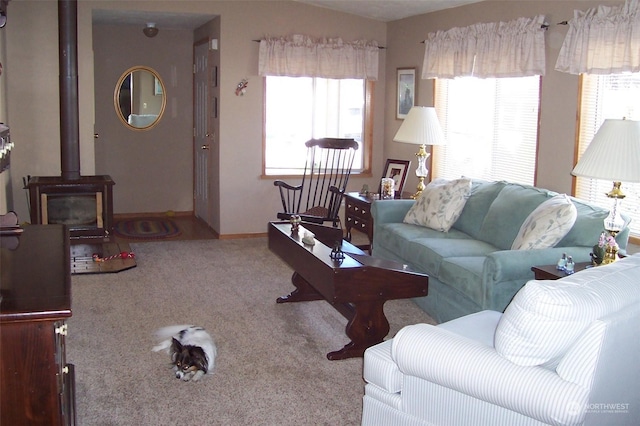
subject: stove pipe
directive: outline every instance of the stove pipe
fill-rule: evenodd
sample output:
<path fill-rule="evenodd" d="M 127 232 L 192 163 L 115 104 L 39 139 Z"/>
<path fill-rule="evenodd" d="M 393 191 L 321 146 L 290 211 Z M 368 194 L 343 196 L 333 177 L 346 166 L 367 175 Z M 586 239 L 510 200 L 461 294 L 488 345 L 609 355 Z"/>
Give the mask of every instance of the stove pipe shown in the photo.
<path fill-rule="evenodd" d="M 59 53 L 60 126 L 61 170 L 62 180 L 80 180 L 79 130 L 78 81 L 77 40 L 77 0 L 58 0 Z"/>

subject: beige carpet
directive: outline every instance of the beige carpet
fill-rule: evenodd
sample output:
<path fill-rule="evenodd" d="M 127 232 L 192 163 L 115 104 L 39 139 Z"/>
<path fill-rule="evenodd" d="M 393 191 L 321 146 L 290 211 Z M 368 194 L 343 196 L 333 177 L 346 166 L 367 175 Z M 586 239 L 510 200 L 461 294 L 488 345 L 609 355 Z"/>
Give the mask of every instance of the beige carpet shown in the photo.
<path fill-rule="evenodd" d="M 136 268 L 116 274 L 72 276 L 73 316 L 68 322 L 67 361 L 76 365 L 77 419 L 80 425 L 357 425 L 361 418 L 363 387 L 361 358 L 328 362 L 326 353 L 340 348 L 349 341 L 344 334 L 346 320 L 324 301 L 276 305 L 275 299 L 292 291 L 290 268 L 268 250 L 266 238 L 255 239 L 147 242 L 130 244 L 139 264 Z M 181 382 L 173 377 L 167 354 L 151 352 L 153 331 L 161 326 L 184 323 L 200 325 L 208 329 L 218 344 L 218 356 L 215 372 L 198 383 Z M 386 302 L 385 311 L 390 321 L 392 337 L 403 325 L 433 321 L 410 300 Z"/>

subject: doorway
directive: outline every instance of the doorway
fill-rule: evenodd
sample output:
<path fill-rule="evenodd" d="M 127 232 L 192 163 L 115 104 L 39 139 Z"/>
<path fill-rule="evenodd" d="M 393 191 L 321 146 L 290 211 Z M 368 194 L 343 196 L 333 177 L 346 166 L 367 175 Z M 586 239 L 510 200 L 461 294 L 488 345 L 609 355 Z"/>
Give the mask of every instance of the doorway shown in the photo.
<path fill-rule="evenodd" d="M 219 229 L 219 181 L 218 172 L 219 142 L 218 138 L 219 130 L 219 55 L 217 49 L 217 39 L 210 38 L 194 44 L 194 145 L 193 149 L 194 157 L 194 215 L 202 220 L 215 230 Z"/>

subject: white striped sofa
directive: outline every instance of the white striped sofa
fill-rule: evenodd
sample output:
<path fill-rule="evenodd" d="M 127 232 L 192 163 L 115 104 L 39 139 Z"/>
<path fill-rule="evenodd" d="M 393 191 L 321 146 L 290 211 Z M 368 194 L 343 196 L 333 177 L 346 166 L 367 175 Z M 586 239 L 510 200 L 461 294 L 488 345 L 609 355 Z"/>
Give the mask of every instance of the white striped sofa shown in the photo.
<path fill-rule="evenodd" d="M 516 295 L 503 314 L 493 311 L 478 312 L 436 326 L 420 324 L 405 327 L 392 339 L 367 349 L 365 353 L 363 374 L 365 381 L 362 425 L 474 425 L 639 425 L 640 419 L 640 253 L 609 265 L 588 269 L 557 281 L 530 281 Z"/>

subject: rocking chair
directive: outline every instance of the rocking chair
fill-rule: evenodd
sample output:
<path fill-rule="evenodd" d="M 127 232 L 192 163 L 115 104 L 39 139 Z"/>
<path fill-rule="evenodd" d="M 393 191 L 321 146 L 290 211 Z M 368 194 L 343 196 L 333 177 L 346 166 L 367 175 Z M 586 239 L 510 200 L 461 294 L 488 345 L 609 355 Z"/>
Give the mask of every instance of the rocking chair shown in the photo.
<path fill-rule="evenodd" d="M 283 209 L 277 216 L 280 220 L 289 220 L 292 215 L 299 215 L 302 221 L 322 224 L 330 221 L 336 228 L 340 220 L 338 214 L 342 199 L 345 192 L 358 146 L 357 142 L 351 139 L 323 138 L 310 140 L 305 143 L 307 150 L 307 157 L 301 184 L 296 186 L 287 183 L 281 180 L 276 180 L 273 184 L 279 188 Z"/>

